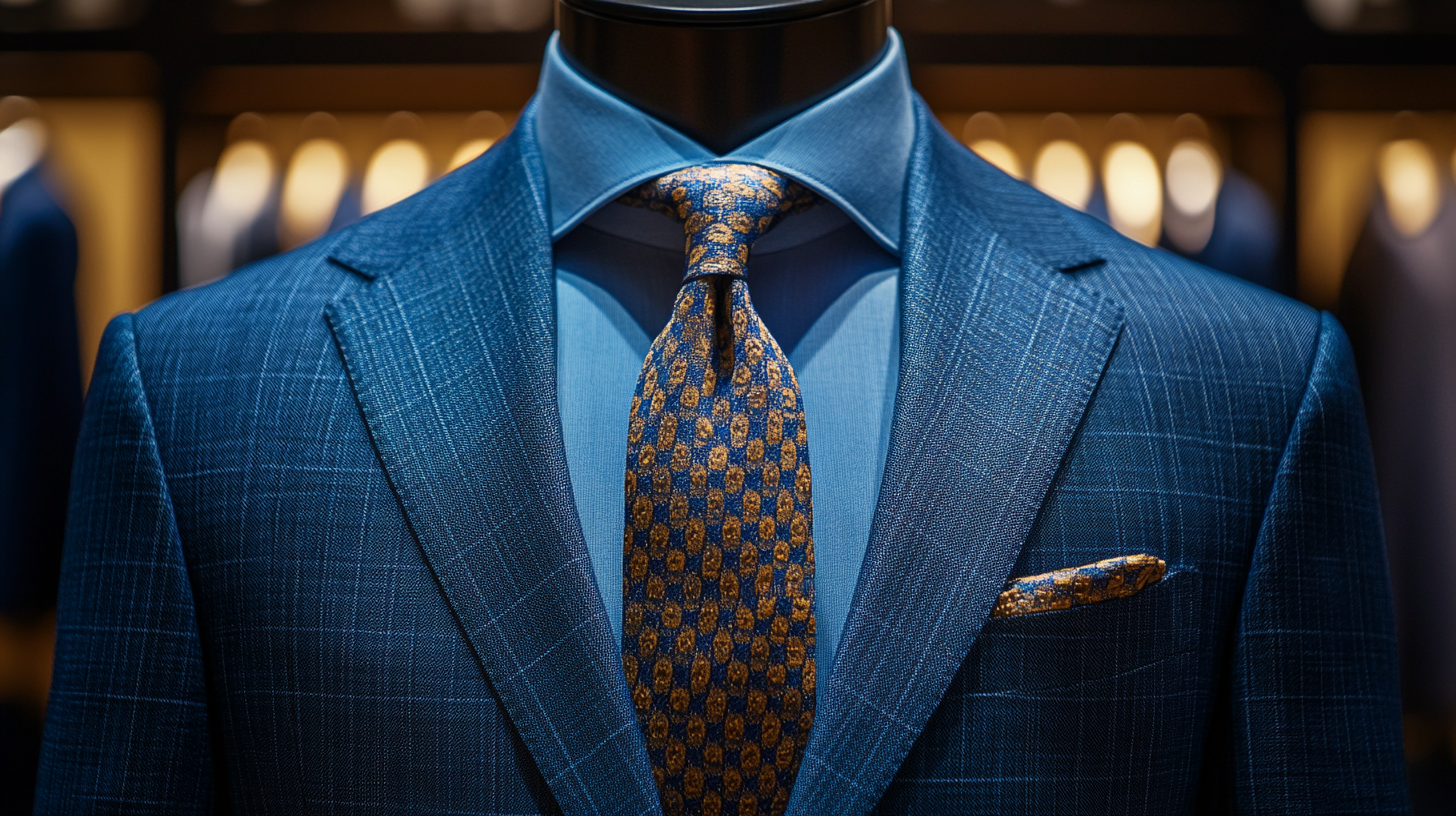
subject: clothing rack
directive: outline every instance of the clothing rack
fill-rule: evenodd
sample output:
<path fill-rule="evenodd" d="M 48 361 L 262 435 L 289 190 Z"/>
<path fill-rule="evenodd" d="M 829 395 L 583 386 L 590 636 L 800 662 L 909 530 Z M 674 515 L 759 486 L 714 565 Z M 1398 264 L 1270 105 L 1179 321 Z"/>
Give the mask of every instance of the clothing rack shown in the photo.
<path fill-rule="evenodd" d="M 1338 33 L 1319 28 L 1299 0 L 1266 3 L 1200 0 L 1190 22 L 1171 32 L 1115 33 L 1064 25 L 1045 30 L 957 31 L 939 21 L 977 14 L 945 0 L 904 0 L 895 11 L 912 66 L 1088 66 L 1138 68 L 1244 68 L 1260 73 L 1275 91 L 1283 189 L 1275 192 L 1282 211 L 1287 289 L 1294 292 L 1295 249 L 1299 244 L 1300 122 L 1312 110 L 1390 109 L 1456 109 L 1456 22 L 1450 12 L 1431 11 L 1418 2 L 1411 8 L 1410 30 Z M 222 4 L 188 0 L 154 0 L 138 19 L 122 28 L 97 31 L 0 31 L 0 93 L 86 95 L 138 94 L 155 99 L 162 117 L 163 292 L 177 287 L 175 207 L 181 184 L 176 158 L 185 123 L 196 111 L 200 89 L 217 68 L 302 66 L 535 66 L 550 32 L 380 31 L 227 31 L 217 25 Z M 1038 14 L 1021 13 L 1020 20 L 1060 14 L 1056 6 L 1025 0 Z M 121 65 L 125 70 L 86 70 L 89 64 Z M 1133 95 L 1120 107 L 1135 111 L 1140 100 Z M 985 5 L 1003 12 L 1008 2 L 985 0 Z M 1080 4 L 1084 20 L 1099 0 Z"/>

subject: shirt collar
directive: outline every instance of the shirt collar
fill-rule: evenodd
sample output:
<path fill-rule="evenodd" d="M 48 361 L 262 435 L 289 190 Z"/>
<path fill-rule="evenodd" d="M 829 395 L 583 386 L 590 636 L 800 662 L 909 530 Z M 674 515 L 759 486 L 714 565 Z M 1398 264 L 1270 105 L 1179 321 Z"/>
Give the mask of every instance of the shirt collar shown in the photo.
<path fill-rule="evenodd" d="M 885 53 L 868 72 L 841 90 L 726 155 L 717 156 L 689 138 L 597 87 L 563 60 L 555 34 L 549 43 L 536 96 L 526 115 L 533 115 L 545 169 L 553 240 L 560 237 L 601 206 L 637 184 L 684 167 L 707 163 L 751 163 L 783 172 L 831 200 L 889 251 L 899 253 L 902 203 L 914 133 L 914 117 L 908 69 L 899 35 L 891 28 Z"/>

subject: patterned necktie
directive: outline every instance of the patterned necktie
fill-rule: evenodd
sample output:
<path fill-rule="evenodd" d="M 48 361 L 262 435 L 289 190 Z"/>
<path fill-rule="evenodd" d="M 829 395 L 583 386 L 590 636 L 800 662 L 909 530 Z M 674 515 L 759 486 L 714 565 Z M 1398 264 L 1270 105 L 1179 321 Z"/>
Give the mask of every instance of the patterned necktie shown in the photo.
<path fill-rule="evenodd" d="M 784 215 L 813 205 L 815 194 L 775 173 L 750 165 L 716 165 L 682 170 L 641 186 L 623 200 L 653 208 L 685 223 L 687 272 L 668 324 L 650 347 L 631 407 L 625 489 L 623 665 L 666 814 L 753 815 L 784 813 L 815 711 L 815 631 L 810 476 L 804 415 L 798 384 L 788 361 L 752 307 L 744 274 L 751 245 Z"/>

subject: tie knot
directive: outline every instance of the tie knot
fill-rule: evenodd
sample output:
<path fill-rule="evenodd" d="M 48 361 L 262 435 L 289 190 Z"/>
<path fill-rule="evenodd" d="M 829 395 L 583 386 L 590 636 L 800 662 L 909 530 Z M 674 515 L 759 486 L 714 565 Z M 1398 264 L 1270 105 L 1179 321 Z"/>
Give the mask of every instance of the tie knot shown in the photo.
<path fill-rule="evenodd" d="M 625 203 L 649 207 L 683 222 L 686 235 L 686 279 L 709 275 L 744 276 L 750 247 L 785 215 L 806 209 L 818 199 L 813 192 L 780 174 L 755 165 L 728 164 L 692 167 L 668 174 L 640 186 L 622 197 Z"/>

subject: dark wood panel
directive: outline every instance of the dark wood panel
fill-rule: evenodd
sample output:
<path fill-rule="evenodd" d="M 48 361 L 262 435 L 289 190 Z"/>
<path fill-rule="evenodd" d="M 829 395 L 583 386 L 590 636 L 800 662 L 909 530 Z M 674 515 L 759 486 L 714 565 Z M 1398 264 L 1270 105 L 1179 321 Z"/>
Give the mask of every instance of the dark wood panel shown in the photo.
<path fill-rule="evenodd" d="M 1305 70 L 1302 84 L 1306 107 L 1310 109 L 1347 110 L 1456 109 L 1456 66 L 1313 66 Z M 1452 50 L 1456 52 L 1456 42 L 1452 42 Z"/>
<path fill-rule="evenodd" d="M 147 54 L 134 52 L 62 52 L 4 51 L 0 48 L 0 95 L 51 96 L 150 96 L 156 93 L 159 85 L 156 64 Z"/>
<path fill-rule="evenodd" d="M 251 110 L 284 111 L 372 111 L 402 109 L 419 111 L 440 110 L 519 109 L 535 90 L 539 66 L 536 62 L 496 65 L 282 65 L 224 66 L 206 70 L 194 84 L 184 102 L 187 113 L 226 115 Z"/>
<path fill-rule="evenodd" d="M 911 68 L 915 87 L 933 108 L 958 110 L 1104 112 L 1130 111 L 1179 113 L 1190 112 L 1221 116 L 1279 117 L 1283 109 L 1280 92 L 1272 77 L 1257 69 L 1217 67 L 1036 66 L 1002 65 L 920 65 Z"/>

